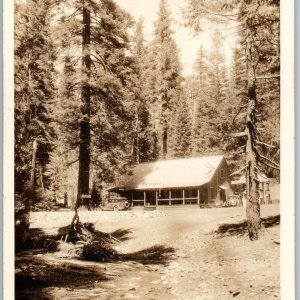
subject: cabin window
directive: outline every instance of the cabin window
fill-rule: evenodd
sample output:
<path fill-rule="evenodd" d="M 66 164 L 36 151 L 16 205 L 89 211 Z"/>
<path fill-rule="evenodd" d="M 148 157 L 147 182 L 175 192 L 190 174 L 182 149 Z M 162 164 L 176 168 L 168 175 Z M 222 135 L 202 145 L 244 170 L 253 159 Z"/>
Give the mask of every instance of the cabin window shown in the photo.
<path fill-rule="evenodd" d="M 172 190 L 171 193 L 171 198 L 183 198 L 183 191 L 181 190 Z"/>
<path fill-rule="evenodd" d="M 223 169 L 221 169 L 220 173 L 220 177 L 223 178 L 225 177 L 225 170 Z"/>
<path fill-rule="evenodd" d="M 198 194 L 197 189 L 186 189 L 185 192 L 185 198 L 197 198 L 198 196 Z"/>
<path fill-rule="evenodd" d="M 160 190 L 159 193 L 159 199 L 169 199 L 169 191 L 167 190 Z"/>
<path fill-rule="evenodd" d="M 132 196 L 133 198 L 133 200 L 144 200 L 144 192 L 138 191 L 134 191 Z"/>

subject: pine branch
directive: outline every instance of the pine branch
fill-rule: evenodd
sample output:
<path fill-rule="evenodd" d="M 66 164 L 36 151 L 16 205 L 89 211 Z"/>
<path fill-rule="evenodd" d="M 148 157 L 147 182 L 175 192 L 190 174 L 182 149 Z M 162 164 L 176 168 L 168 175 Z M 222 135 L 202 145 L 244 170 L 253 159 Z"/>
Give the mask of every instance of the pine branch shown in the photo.
<path fill-rule="evenodd" d="M 261 163 L 268 167 L 269 167 L 273 169 L 280 170 L 280 168 L 278 167 L 276 167 L 267 163 L 266 161 L 259 160 Z"/>
<path fill-rule="evenodd" d="M 96 61 L 94 61 L 101 65 L 104 69 L 105 71 L 109 71 L 109 69 L 107 65 L 104 61 L 104 60 L 97 57 L 96 55 L 92 54 L 91 53 L 92 58 L 93 56 Z"/>
<path fill-rule="evenodd" d="M 77 162 L 78 160 L 79 162 L 79 158 L 78 158 L 73 161 L 67 163 L 66 166 L 67 167 L 68 167 Z"/>
<path fill-rule="evenodd" d="M 275 75 L 270 75 L 260 76 L 256 76 L 256 79 L 263 79 L 268 80 L 266 79 L 280 78 L 280 74 L 273 74 Z"/>
<path fill-rule="evenodd" d="M 67 21 L 67 20 L 77 16 L 78 15 L 79 15 L 78 11 L 79 13 L 79 10 L 81 15 L 81 8 L 82 7 L 78 8 L 71 14 L 67 16 L 64 16 L 63 19 L 64 22 Z"/>
<path fill-rule="evenodd" d="M 212 16 L 226 18 L 226 19 L 236 21 L 238 16 L 238 14 L 227 14 L 219 12 L 214 11 L 202 6 L 202 10 L 203 14 L 211 15 Z"/>
<path fill-rule="evenodd" d="M 240 173 L 246 169 L 247 167 L 247 165 L 244 166 L 240 169 L 230 174 L 230 176 L 236 175 Z"/>
<path fill-rule="evenodd" d="M 240 137 L 247 136 L 247 134 L 244 130 L 244 132 L 234 133 L 231 134 L 231 136 L 236 137 Z"/>
<path fill-rule="evenodd" d="M 234 125 L 235 121 L 235 120 L 242 110 L 243 109 L 248 106 L 246 105 L 242 106 L 241 106 L 239 110 L 235 116 L 234 116 L 232 124 Z"/>
<path fill-rule="evenodd" d="M 74 88 L 80 84 L 77 82 L 75 82 L 75 83 L 67 87 L 68 91 L 73 90 L 71 89 L 76 89 Z"/>
<path fill-rule="evenodd" d="M 259 161 L 267 166 L 272 168 L 275 169 L 280 170 L 280 166 L 276 163 L 264 156 L 254 147 L 255 152 Z"/>
<path fill-rule="evenodd" d="M 264 143 L 265 142 L 256 141 L 257 146 L 258 145 L 260 145 L 270 148 L 274 148 L 272 149 L 277 148 L 275 146 Z"/>
<path fill-rule="evenodd" d="M 118 99 L 121 99 L 121 97 L 114 92 L 111 88 L 112 87 L 107 87 L 108 89 L 112 94 L 112 95 Z"/>
<path fill-rule="evenodd" d="M 105 62 L 104 58 L 100 55 L 98 51 L 96 51 L 96 52 L 98 56 L 97 58 L 94 54 L 93 57 L 94 57 L 100 62 L 101 62 L 105 70 L 109 72 L 110 74 L 114 74 L 113 73 L 109 65 Z"/>

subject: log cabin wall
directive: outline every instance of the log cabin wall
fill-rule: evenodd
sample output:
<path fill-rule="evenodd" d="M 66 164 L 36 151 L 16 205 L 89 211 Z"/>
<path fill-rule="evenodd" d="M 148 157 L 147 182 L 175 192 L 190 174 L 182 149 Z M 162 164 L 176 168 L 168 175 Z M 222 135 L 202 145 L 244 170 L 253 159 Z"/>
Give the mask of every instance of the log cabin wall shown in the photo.
<path fill-rule="evenodd" d="M 208 202 L 210 205 L 214 205 L 218 202 L 220 201 L 224 201 L 228 200 L 229 196 L 231 193 L 230 179 L 230 175 L 228 165 L 225 159 L 223 159 L 221 163 L 218 168 L 217 168 L 213 177 L 209 184 L 209 189 Z M 222 193 L 220 186 L 226 187 L 225 188 Z"/>

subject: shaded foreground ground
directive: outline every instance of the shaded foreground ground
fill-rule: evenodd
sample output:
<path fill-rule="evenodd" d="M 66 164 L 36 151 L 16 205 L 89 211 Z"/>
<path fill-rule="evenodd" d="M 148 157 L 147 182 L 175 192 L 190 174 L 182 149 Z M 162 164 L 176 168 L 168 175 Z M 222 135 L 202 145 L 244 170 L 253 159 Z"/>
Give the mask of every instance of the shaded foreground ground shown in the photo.
<path fill-rule="evenodd" d="M 279 254 L 280 250 L 279 231 L 279 206 L 275 205 L 262 207 L 262 215 L 266 229 L 264 236 L 258 241 L 250 242 L 246 234 L 245 212 L 243 208 L 201 209 L 185 209 L 162 211 L 88 212 L 84 211 L 80 212 L 80 221 L 95 223 L 95 229 L 110 233 L 118 233 L 123 242 L 114 247 L 120 252 L 127 253 L 141 250 L 156 245 L 164 245 L 175 248 L 175 253 L 168 265 L 158 264 L 143 264 L 131 261 L 110 263 L 100 263 L 72 260 L 66 257 L 59 257 L 55 254 L 44 254 L 37 256 L 52 265 L 66 265 L 72 269 L 76 269 L 80 274 L 74 275 L 74 282 L 37 289 L 18 289 L 15 299 L 206 299 L 280 299 Z M 38 212 L 31 215 L 32 228 L 40 228 L 51 235 L 60 228 L 69 224 L 74 212 L 64 212 Z M 94 270 L 89 280 L 80 280 L 85 269 Z"/>

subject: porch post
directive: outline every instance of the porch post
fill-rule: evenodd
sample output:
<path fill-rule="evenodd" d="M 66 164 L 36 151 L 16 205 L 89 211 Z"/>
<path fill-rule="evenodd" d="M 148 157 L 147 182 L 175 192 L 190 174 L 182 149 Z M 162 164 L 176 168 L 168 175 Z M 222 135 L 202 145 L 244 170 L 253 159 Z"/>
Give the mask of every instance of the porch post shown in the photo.
<path fill-rule="evenodd" d="M 146 192 L 144 190 L 144 206 L 146 206 Z"/>
<path fill-rule="evenodd" d="M 197 189 L 197 204 L 200 205 L 200 191 L 201 190 Z"/>
<path fill-rule="evenodd" d="M 185 205 L 185 190 L 183 188 L 183 205 Z"/>
<path fill-rule="evenodd" d="M 171 190 L 169 190 L 169 205 L 171 205 L 171 199 L 170 201 L 171 197 Z"/>
<path fill-rule="evenodd" d="M 156 206 L 158 206 L 158 193 L 156 190 L 155 193 Z"/>

